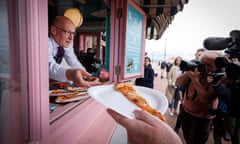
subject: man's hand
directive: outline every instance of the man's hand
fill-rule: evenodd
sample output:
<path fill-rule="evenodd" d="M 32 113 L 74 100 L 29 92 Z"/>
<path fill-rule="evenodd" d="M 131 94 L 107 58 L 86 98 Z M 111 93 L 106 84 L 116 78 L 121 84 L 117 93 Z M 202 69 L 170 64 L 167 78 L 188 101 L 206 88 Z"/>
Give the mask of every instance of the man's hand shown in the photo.
<path fill-rule="evenodd" d="M 91 74 L 83 70 L 79 69 L 68 69 L 66 72 L 66 76 L 68 79 L 69 80 L 73 81 L 74 85 L 79 86 L 86 87 L 90 87 L 92 86 L 102 84 L 100 83 L 98 78 L 94 79 L 93 80 Z M 91 79 L 91 81 L 87 81 L 89 80 Z"/>
<path fill-rule="evenodd" d="M 195 71 L 186 71 L 187 76 L 192 80 L 199 80 L 200 75 L 200 71 L 199 73 L 196 69 Z"/>
<path fill-rule="evenodd" d="M 121 125 L 126 128 L 128 136 L 128 142 L 131 144 L 180 144 L 182 143 L 180 139 L 173 130 L 170 126 L 156 118 L 144 111 L 135 110 L 134 112 L 136 119 L 129 119 L 110 109 L 107 109 L 107 112 Z"/>
<path fill-rule="evenodd" d="M 216 85 L 220 84 L 222 79 L 226 79 L 226 77 L 225 73 L 209 73 L 207 77 L 207 82 L 213 85 L 214 86 L 218 86 Z"/>

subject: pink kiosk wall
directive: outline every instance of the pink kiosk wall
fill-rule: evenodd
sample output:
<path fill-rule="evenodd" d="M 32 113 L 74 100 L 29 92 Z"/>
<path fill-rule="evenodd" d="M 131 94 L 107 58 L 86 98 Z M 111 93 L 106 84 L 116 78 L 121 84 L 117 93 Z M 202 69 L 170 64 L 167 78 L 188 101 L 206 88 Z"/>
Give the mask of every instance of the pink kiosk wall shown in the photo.
<path fill-rule="evenodd" d="M 80 104 L 70 104 L 68 109 L 64 109 L 59 113 L 67 113 L 59 119 L 56 118 L 58 113 L 53 114 L 49 114 L 49 98 L 48 69 L 47 71 L 48 63 L 48 0 L 42 0 L 36 1 L 30 0 L 7 0 L 7 8 L 9 28 L 10 67 L 11 71 L 9 75 L 6 76 L 0 75 L 1 78 L 5 78 L 10 84 L 9 90 L 4 91 L 2 95 L 1 108 L 2 125 L 1 132 L 1 139 L 0 143 L 50 143 L 64 144 L 67 143 L 79 143 L 83 144 L 87 143 L 94 144 L 104 144 L 109 143 L 116 126 L 116 124 L 106 112 L 106 108 L 99 104 L 91 98 Z M 111 49 L 110 56 L 111 54 L 110 73 L 111 77 L 110 82 L 114 82 L 121 81 L 123 76 L 116 75 L 114 67 L 120 63 L 118 60 L 119 55 L 118 50 L 125 46 L 119 45 L 119 41 L 123 40 L 124 38 L 119 31 L 119 27 L 123 26 L 125 21 L 116 17 L 116 15 L 111 15 L 111 33 L 110 31 L 111 40 L 110 45 Z M 119 8 L 123 8 L 123 11 L 127 11 L 124 5 L 131 0 L 116 0 L 111 2 L 111 12 L 115 12 Z"/>

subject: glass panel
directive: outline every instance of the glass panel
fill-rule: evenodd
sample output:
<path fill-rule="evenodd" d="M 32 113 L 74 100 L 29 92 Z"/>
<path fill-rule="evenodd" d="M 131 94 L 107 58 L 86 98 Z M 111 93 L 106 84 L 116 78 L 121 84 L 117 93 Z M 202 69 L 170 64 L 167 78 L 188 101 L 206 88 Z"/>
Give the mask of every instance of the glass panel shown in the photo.
<path fill-rule="evenodd" d="M 9 66 L 9 50 L 8 27 L 8 20 L 7 13 L 6 0 L 1 0 L 0 3 L 0 25 L 1 29 L 0 36 L 0 143 L 2 143 L 4 142 L 4 138 L 6 133 L 3 130 L 6 123 L 7 117 L 8 116 L 6 112 L 4 112 L 5 109 L 9 103 L 8 101 L 9 97 L 9 90 L 8 92 L 10 79 L 9 75 L 10 71 Z"/>
<path fill-rule="evenodd" d="M 1 30 L 0 35 L 0 143 L 17 143 L 22 142 L 23 136 L 22 122 L 19 114 L 21 113 L 21 101 L 19 100 L 20 94 L 20 83 L 19 85 L 20 80 L 19 76 L 20 74 L 18 65 L 19 59 L 19 53 L 16 49 L 12 50 L 10 48 L 10 38 L 9 40 L 10 33 L 9 29 L 11 29 L 8 24 L 9 20 L 8 13 L 7 0 L 0 0 L 0 26 Z M 16 31 L 14 35 L 17 35 Z M 12 137 L 14 134 L 14 138 Z"/>

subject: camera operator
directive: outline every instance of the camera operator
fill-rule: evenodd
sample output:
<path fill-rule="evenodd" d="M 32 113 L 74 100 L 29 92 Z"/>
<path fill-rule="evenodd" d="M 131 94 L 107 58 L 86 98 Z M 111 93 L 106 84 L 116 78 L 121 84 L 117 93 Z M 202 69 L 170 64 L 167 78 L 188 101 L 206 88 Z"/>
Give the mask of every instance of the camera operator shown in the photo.
<path fill-rule="evenodd" d="M 214 63 L 215 58 L 219 56 L 219 53 L 207 51 L 202 54 L 201 63 L 203 63 L 205 67 L 205 71 L 201 74 L 197 69 L 197 68 L 193 71 L 187 71 L 177 78 L 176 83 L 177 86 L 185 86 L 189 83 L 186 89 L 186 94 L 184 98 L 183 108 L 181 114 L 181 118 L 183 134 L 187 144 L 197 143 L 201 144 L 205 144 L 208 138 L 212 120 L 215 117 L 207 112 L 210 109 L 216 109 L 218 104 L 217 97 L 211 85 L 207 81 L 207 77 L 208 73 L 215 72 L 218 70 Z"/>
<path fill-rule="evenodd" d="M 230 100 L 228 104 L 228 110 L 229 115 L 227 115 L 226 120 L 227 128 L 231 136 L 232 142 L 232 144 L 239 144 L 240 142 L 240 101 L 240 64 L 239 60 L 240 54 L 239 54 L 238 58 L 229 58 L 228 56 L 228 60 L 231 60 L 226 70 L 227 76 L 227 77 L 230 81 L 229 87 L 230 95 Z M 238 46 L 239 50 L 240 48 L 240 43 Z"/>
<path fill-rule="evenodd" d="M 228 78 L 229 82 L 226 86 L 228 89 L 230 93 L 229 102 L 228 100 L 227 107 L 227 114 L 225 117 L 225 124 L 227 129 L 231 136 L 232 142 L 232 144 L 239 144 L 240 142 L 240 111 L 239 113 L 240 107 L 240 95 L 239 97 L 240 89 L 240 75 L 239 70 L 240 72 L 240 67 L 238 59 L 234 58 L 226 57 L 226 60 L 228 60 L 228 64 L 226 68 L 227 80 Z M 218 90 L 219 89 L 215 90 L 218 91 Z"/>
<path fill-rule="evenodd" d="M 177 87 L 176 91 L 175 89 L 174 97 L 176 97 L 180 99 L 179 104 L 179 113 L 177 117 L 176 123 L 174 129 L 176 133 L 178 133 L 181 126 L 181 110 L 183 107 L 183 101 L 185 94 L 185 88 L 186 90 L 185 86 L 181 86 L 183 87 Z M 191 60 L 193 62 L 200 61 L 200 60 L 202 53 L 207 49 L 203 48 L 200 48 L 196 50 L 195 55 L 194 53 L 195 58 Z M 185 68 L 181 68 L 181 67 L 180 65 L 180 69 L 183 73 L 184 72 L 183 69 Z M 182 61 L 183 63 L 183 60 Z"/>
<path fill-rule="evenodd" d="M 218 142 L 216 142 L 217 144 L 220 140 L 218 136 L 222 134 L 223 134 L 224 130 L 219 127 L 220 123 L 219 122 L 222 122 L 224 126 L 229 133 L 231 137 L 232 144 L 239 144 L 240 140 L 240 111 L 239 113 L 240 107 L 240 99 L 239 95 L 240 91 L 240 84 L 239 79 L 230 79 L 230 81 L 227 77 L 227 82 L 225 81 L 221 81 L 226 78 L 217 79 L 215 73 L 215 76 L 208 76 L 208 82 L 211 83 L 214 90 L 219 99 L 219 102 L 218 107 L 214 112 L 216 115 L 216 121 L 214 127 L 214 140 Z M 230 57 L 226 59 L 230 60 Z"/>
<path fill-rule="evenodd" d="M 215 63 L 225 68 L 225 72 L 227 77 L 228 83 L 223 83 L 220 81 L 215 80 L 216 84 L 216 88 L 214 85 L 213 87 L 220 100 L 225 98 L 227 107 L 227 112 L 224 118 L 224 122 L 229 133 L 230 133 L 231 137 L 232 144 L 239 144 L 240 142 L 240 111 L 239 113 L 240 107 L 240 95 L 239 97 L 240 89 L 240 62 L 239 64 L 240 56 L 240 31 L 238 30 L 234 30 L 230 32 L 230 37 L 226 38 L 211 37 L 206 39 L 204 42 L 204 46 L 209 50 L 225 50 L 226 56 L 224 59 L 225 63 L 221 63 L 220 61 L 216 62 L 215 60 Z M 226 93 L 225 94 L 220 91 L 225 91 Z M 209 82 L 211 82 L 211 79 L 209 79 Z"/>
<path fill-rule="evenodd" d="M 230 141 L 231 139 L 226 127 L 225 118 L 227 114 L 227 104 L 230 100 L 230 92 L 226 86 L 228 84 L 228 80 L 227 80 L 225 75 L 222 74 L 224 73 L 210 73 L 207 78 L 208 84 L 209 82 L 212 86 L 215 92 L 215 93 L 218 97 L 218 105 L 217 109 L 211 109 L 210 108 L 209 113 L 216 116 L 215 117 L 213 120 L 213 127 L 214 125 L 213 133 L 214 143 L 217 144 L 222 144 L 221 139 L 223 136 L 224 140 Z"/>
<path fill-rule="evenodd" d="M 231 84 L 231 87 L 229 88 L 231 95 L 230 101 L 228 105 L 228 109 L 229 115 L 225 118 L 227 126 L 227 130 L 228 130 L 231 136 L 232 144 L 239 144 L 240 142 L 240 111 L 239 113 L 240 107 L 240 95 L 239 97 L 240 91 L 240 85 L 239 80 L 237 83 Z"/>

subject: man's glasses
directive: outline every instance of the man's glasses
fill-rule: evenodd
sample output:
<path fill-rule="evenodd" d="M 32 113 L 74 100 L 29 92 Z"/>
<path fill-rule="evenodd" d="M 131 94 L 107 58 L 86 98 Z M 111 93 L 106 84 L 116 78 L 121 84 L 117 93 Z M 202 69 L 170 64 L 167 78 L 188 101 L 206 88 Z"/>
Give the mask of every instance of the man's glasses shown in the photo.
<path fill-rule="evenodd" d="M 67 37 L 71 35 L 75 36 L 76 34 L 76 32 L 73 32 L 65 30 L 55 25 L 54 25 L 56 28 L 64 32 L 65 32 L 65 33 Z"/>
<path fill-rule="evenodd" d="M 54 58 L 56 62 L 56 63 L 60 64 L 62 61 L 65 51 L 63 47 L 58 47 L 58 48 L 57 52 L 55 57 L 54 55 Z"/>

